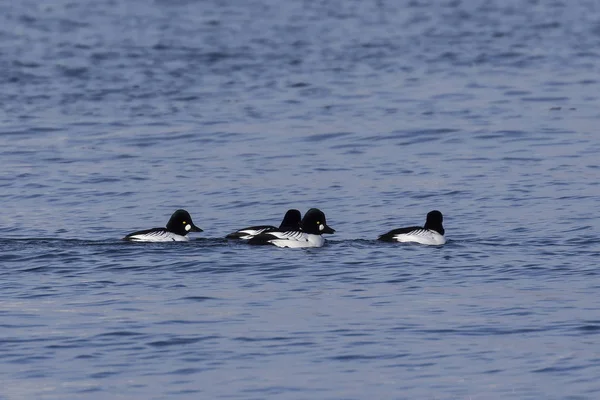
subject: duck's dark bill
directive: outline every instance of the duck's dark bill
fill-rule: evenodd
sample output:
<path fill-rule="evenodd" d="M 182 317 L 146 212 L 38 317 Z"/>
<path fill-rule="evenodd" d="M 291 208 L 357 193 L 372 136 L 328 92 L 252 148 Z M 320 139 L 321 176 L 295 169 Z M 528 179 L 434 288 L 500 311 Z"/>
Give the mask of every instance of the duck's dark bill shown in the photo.
<path fill-rule="evenodd" d="M 320 232 L 325 233 L 331 234 L 335 233 L 335 230 L 328 226 L 329 225 L 324 225 L 324 229 Z"/>
<path fill-rule="evenodd" d="M 198 227 L 193 224 L 191 224 L 191 227 L 190 232 L 203 232 L 203 230 L 202 229 Z"/>

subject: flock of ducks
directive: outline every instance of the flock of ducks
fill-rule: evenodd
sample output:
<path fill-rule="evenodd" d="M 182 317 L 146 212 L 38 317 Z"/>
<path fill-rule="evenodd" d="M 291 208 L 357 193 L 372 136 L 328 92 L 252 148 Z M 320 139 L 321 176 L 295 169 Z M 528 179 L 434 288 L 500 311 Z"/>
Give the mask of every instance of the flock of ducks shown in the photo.
<path fill-rule="evenodd" d="M 336 231 L 327 225 L 325 214 L 320 209 L 310 208 L 302 219 L 300 211 L 293 209 L 287 211 L 279 227 L 268 225 L 253 226 L 241 229 L 227 235 L 227 239 L 241 240 L 253 245 L 274 245 L 278 247 L 297 248 L 322 247 L 325 243 L 324 234 L 332 234 Z M 436 209 L 427 214 L 425 226 L 414 226 L 395 229 L 379 236 L 378 240 L 389 242 L 412 242 L 427 245 L 445 245 L 444 229 L 442 225 L 443 219 L 442 213 Z M 189 232 L 202 232 L 203 230 L 194 224 L 190 215 L 187 211 L 180 209 L 173 213 L 165 228 L 155 228 L 134 232 L 125 236 L 124 240 L 139 242 L 156 242 L 187 241 Z"/>

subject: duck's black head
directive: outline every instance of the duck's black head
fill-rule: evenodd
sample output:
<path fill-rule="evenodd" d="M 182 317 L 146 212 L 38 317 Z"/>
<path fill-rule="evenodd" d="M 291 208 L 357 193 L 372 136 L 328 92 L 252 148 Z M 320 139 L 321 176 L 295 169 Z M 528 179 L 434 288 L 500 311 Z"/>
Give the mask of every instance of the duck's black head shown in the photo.
<path fill-rule="evenodd" d="M 183 209 L 179 209 L 173 213 L 166 226 L 167 230 L 174 233 L 184 236 L 191 232 L 200 232 L 204 231 L 199 227 L 195 226 L 189 213 Z"/>
<path fill-rule="evenodd" d="M 303 232 L 311 234 L 321 234 L 325 233 L 332 234 L 336 231 L 327 225 L 325 216 L 323 212 L 315 208 L 311 208 L 305 215 L 301 222 L 301 228 Z"/>
<path fill-rule="evenodd" d="M 296 230 L 300 229 L 301 218 L 301 214 L 299 210 L 293 209 L 289 209 L 286 213 L 279 227 L 279 229 L 283 231 Z"/>
<path fill-rule="evenodd" d="M 434 230 L 444 236 L 444 229 L 442 225 L 443 219 L 442 213 L 437 210 L 432 210 L 427 215 L 426 222 L 424 228 Z"/>

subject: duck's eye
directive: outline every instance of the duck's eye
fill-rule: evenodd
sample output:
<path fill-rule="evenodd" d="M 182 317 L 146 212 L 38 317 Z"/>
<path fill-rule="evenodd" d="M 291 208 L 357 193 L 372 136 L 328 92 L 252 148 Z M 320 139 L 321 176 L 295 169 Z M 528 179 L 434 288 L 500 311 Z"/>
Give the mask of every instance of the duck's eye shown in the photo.
<path fill-rule="evenodd" d="M 317 221 L 316 224 L 319 225 L 321 224 L 320 221 Z"/>
<path fill-rule="evenodd" d="M 184 226 L 187 222 L 185 221 L 183 221 Z"/>

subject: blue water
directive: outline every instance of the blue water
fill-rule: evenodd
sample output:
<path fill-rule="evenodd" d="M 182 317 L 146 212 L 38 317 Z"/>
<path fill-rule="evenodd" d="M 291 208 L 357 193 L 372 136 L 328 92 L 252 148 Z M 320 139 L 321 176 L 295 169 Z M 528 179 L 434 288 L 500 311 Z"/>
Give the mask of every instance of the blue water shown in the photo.
<path fill-rule="evenodd" d="M 600 206 L 600 3 L 593 1 L 456 0 L 288 1 L 83 1 L 57 0 L 50 3 L 28 1 L 0 3 L 0 399 L 18 399 L 591 399 L 600 398 L 599 210 Z M 278 224 L 287 208 L 307 209 L 322 208 L 335 232 L 322 249 L 296 250 L 247 246 L 222 239 L 230 231 L 253 224 Z M 186 208 L 203 231 L 187 243 L 143 244 L 122 242 L 119 238 L 135 230 L 163 226 L 176 208 Z M 442 247 L 378 243 L 377 235 L 402 226 L 422 224 L 432 208 L 444 212 L 448 243 Z"/>

